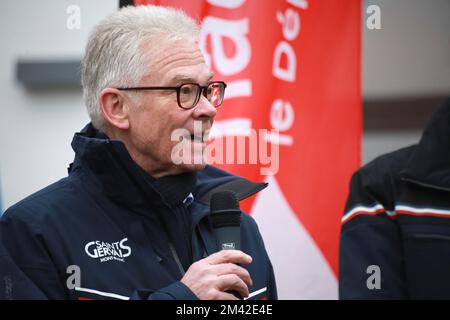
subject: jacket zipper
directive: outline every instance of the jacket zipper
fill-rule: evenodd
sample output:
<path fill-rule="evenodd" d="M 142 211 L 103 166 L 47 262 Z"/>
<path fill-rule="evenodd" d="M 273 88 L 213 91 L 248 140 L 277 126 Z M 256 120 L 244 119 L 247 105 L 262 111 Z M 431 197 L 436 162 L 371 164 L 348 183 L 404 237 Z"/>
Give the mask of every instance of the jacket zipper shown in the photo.
<path fill-rule="evenodd" d="M 168 244 L 173 257 L 178 267 L 182 277 L 183 275 L 184 277 L 185 271 L 182 265 L 179 257 L 173 244 L 169 241 L 169 243 Z"/>

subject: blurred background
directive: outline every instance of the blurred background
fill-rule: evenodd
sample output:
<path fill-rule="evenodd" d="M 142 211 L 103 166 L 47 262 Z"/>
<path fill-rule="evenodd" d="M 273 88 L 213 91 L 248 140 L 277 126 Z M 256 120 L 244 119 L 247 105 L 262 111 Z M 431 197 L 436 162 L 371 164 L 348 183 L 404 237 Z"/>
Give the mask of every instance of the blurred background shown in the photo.
<path fill-rule="evenodd" d="M 0 34 L 3 45 L 0 54 L 0 195 L 2 211 L 19 200 L 66 175 L 68 166 L 74 155 L 70 145 L 73 134 L 81 129 L 89 120 L 83 104 L 78 69 L 89 32 L 102 18 L 118 9 L 119 0 L 49 0 L 43 1 L 23 0 L 3 2 L 0 14 Z M 367 163 L 379 155 L 417 142 L 427 119 L 445 97 L 450 95 L 450 0 L 374 0 L 363 2 L 361 15 L 363 35 L 363 60 L 362 73 L 364 128 L 362 143 L 362 164 Z M 381 30 L 369 30 L 365 27 L 366 9 L 371 4 L 377 4 L 381 10 Z M 80 26 L 69 23 L 68 18 L 79 8 Z"/>

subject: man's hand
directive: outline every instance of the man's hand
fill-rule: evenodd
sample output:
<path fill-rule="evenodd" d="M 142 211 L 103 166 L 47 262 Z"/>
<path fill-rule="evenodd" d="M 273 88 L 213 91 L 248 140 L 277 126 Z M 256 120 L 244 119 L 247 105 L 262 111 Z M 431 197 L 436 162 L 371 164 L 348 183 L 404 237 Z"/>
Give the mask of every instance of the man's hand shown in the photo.
<path fill-rule="evenodd" d="M 187 286 L 200 300 L 239 300 L 233 295 L 224 291 L 236 291 L 243 297 L 248 297 L 249 294 L 248 287 L 252 285 L 252 280 L 248 271 L 236 264 L 247 265 L 252 262 L 252 257 L 238 250 L 222 250 L 192 264 L 180 281 Z"/>

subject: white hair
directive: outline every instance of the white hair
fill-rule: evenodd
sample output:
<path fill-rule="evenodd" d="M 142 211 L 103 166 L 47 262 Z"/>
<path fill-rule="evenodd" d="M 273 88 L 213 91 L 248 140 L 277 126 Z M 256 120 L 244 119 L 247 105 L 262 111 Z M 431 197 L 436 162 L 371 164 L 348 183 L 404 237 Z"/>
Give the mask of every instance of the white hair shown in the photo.
<path fill-rule="evenodd" d="M 126 7 L 108 17 L 96 26 L 89 38 L 81 66 L 81 81 L 83 88 L 83 97 L 90 117 L 94 127 L 101 131 L 105 131 L 105 120 L 100 109 L 99 100 L 100 93 L 104 88 L 111 87 L 137 86 L 143 77 L 147 75 L 151 67 L 145 59 L 143 47 L 153 43 L 157 47 L 162 35 L 164 41 L 186 40 L 197 41 L 199 33 L 198 23 L 180 10 L 164 7 L 150 5 L 146 6 Z"/>

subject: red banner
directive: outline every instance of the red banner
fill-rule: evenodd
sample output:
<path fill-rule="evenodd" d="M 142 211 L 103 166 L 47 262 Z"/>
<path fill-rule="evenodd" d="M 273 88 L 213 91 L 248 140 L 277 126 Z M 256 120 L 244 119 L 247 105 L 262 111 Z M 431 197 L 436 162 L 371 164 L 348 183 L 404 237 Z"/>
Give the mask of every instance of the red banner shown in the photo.
<path fill-rule="evenodd" d="M 224 103 L 220 108 L 214 126 L 219 129 L 213 136 L 217 139 L 232 135 L 250 136 L 250 130 L 266 129 L 259 137 L 256 164 L 247 158 L 246 164 L 219 165 L 229 171 L 253 180 L 266 180 L 273 185 L 256 198 L 246 202 L 245 207 L 257 220 L 273 262 L 279 288 L 280 298 L 337 298 L 338 243 L 340 223 L 351 174 L 360 165 L 361 119 L 361 81 L 360 0 L 339 1 L 287 0 L 193 0 L 189 1 L 177 0 L 135 0 L 135 4 L 155 4 L 181 8 L 190 15 L 202 22 L 200 45 L 207 61 L 215 73 L 215 80 L 223 80 L 228 84 Z M 272 158 L 267 154 L 261 154 L 261 139 L 269 144 Z M 269 177 L 261 173 L 264 167 L 275 174 Z M 277 149 L 279 153 L 279 163 L 275 158 Z M 277 138 L 271 129 L 280 133 Z"/>

